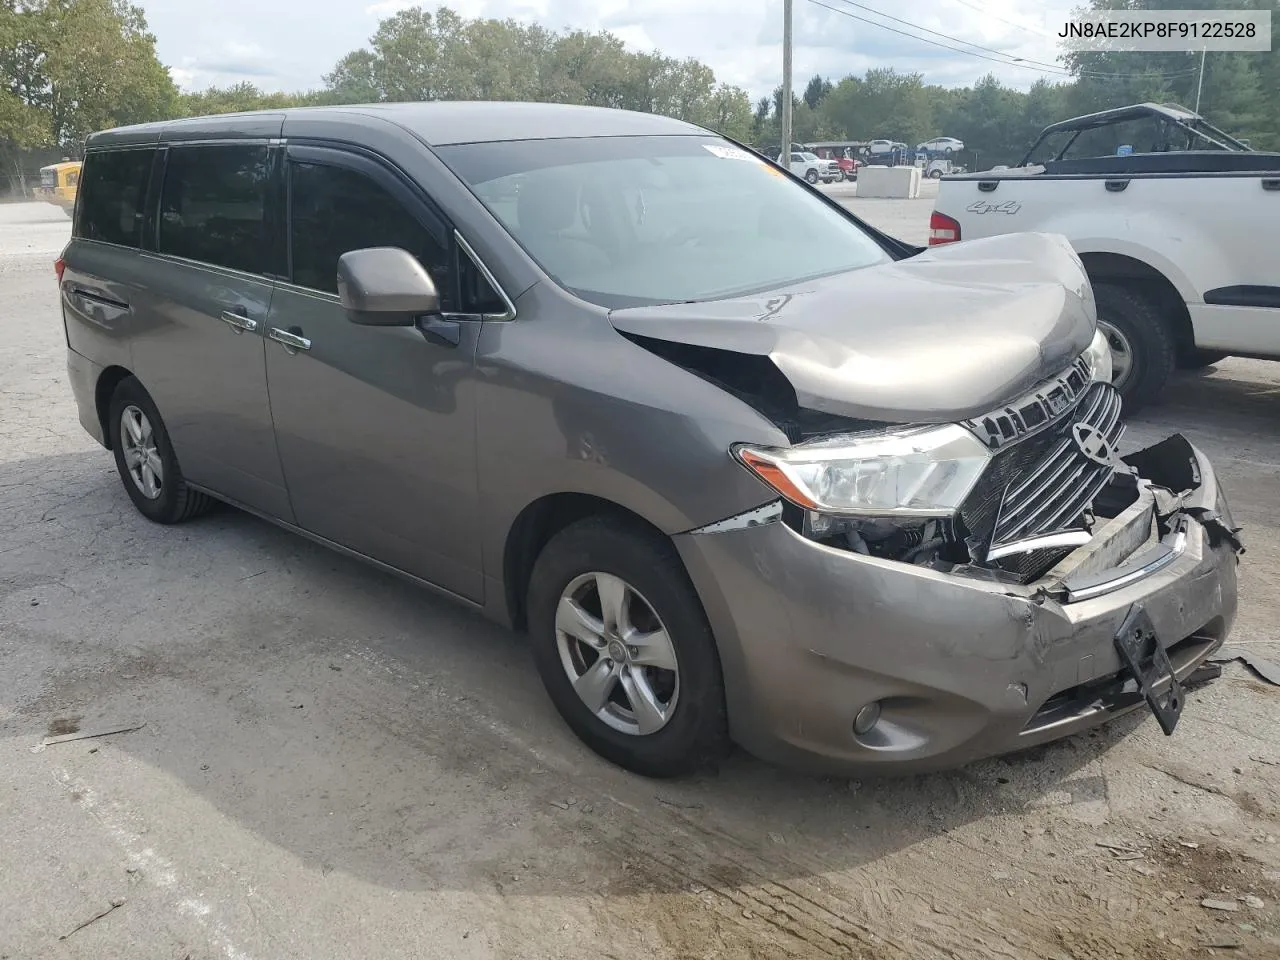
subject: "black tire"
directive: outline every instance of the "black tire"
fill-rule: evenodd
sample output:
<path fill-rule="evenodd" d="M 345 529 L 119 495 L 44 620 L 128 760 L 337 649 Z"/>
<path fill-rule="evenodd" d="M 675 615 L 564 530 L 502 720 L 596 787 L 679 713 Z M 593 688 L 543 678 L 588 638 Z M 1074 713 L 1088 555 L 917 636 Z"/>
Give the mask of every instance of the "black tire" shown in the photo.
<path fill-rule="evenodd" d="M 811 169 L 805 173 L 805 180 L 811 184 L 816 184 L 820 178 L 816 171 Z"/>
<path fill-rule="evenodd" d="M 1175 370 L 1177 351 L 1173 334 L 1161 318 L 1156 301 L 1144 293 L 1141 287 L 1116 283 L 1096 283 L 1094 291 L 1099 321 L 1116 329 L 1130 346 L 1131 368 L 1127 381 L 1116 384 L 1124 399 L 1125 413 L 1131 414 L 1156 401 Z"/>
<path fill-rule="evenodd" d="M 1211 366 L 1227 358 L 1229 354 L 1217 351 L 1203 350 L 1192 348 L 1184 353 L 1179 359 L 1178 364 L 1179 368 L 1187 370 L 1200 370 Z"/>
<path fill-rule="evenodd" d="M 729 744 L 721 668 L 714 638 L 699 599 L 674 548 L 665 539 L 636 525 L 609 518 L 593 517 L 576 522 L 552 537 L 535 562 L 528 591 L 528 623 L 535 662 L 552 702 L 569 727 L 597 754 L 626 769 L 651 778 L 679 777 L 713 765 L 725 755 Z M 679 692 L 671 718 L 658 731 L 642 736 L 612 728 L 593 713 L 575 691 L 562 662 L 556 639 L 556 611 L 563 592 L 577 576 L 593 572 L 612 574 L 630 584 L 657 613 L 672 640 L 679 672 Z"/>
<path fill-rule="evenodd" d="M 159 411 L 147 392 L 135 377 L 127 377 L 117 385 L 110 402 L 108 412 L 108 426 L 111 445 L 122 484 L 139 512 L 154 523 L 173 524 L 188 520 L 208 511 L 216 502 L 209 496 L 191 489 L 185 481 Z M 133 478 L 126 462 L 125 445 L 121 438 L 123 413 L 131 406 L 144 413 L 151 427 L 154 448 L 162 466 L 162 479 L 158 496 L 152 500 L 143 492 Z"/>

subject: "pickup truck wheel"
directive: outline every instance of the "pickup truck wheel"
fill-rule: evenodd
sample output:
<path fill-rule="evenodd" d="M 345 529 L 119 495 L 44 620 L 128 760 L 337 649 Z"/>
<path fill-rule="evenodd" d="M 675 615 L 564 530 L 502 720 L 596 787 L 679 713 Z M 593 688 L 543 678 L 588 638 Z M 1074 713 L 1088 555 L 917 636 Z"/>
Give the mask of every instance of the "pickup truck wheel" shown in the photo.
<path fill-rule="evenodd" d="M 1155 303 L 1139 290 L 1122 284 L 1099 283 L 1094 285 L 1099 327 L 1105 334 L 1112 351 L 1113 365 L 1113 384 L 1123 397 L 1126 413 L 1131 414 L 1157 399 L 1175 369 L 1177 352 L 1172 333 L 1161 320 Z"/>
<path fill-rule="evenodd" d="M 812 170 L 806 171 L 805 180 L 811 184 L 815 184 L 819 181 L 819 176 L 816 170 Z"/>
<path fill-rule="evenodd" d="M 671 777 L 689 773 L 718 760 L 729 747 L 723 685 L 716 644 L 699 599 L 673 546 L 658 534 L 609 518 L 593 517 L 572 524 L 552 538 L 535 561 L 528 592 L 528 625 L 535 663 L 552 702 L 571 729 L 595 752 L 628 770 L 651 777 Z"/>

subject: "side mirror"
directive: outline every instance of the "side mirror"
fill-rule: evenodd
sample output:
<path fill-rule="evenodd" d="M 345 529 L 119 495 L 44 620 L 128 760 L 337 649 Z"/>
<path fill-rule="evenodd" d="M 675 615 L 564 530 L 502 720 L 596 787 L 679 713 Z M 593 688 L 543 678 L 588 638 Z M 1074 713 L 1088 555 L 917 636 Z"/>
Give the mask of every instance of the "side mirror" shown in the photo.
<path fill-rule="evenodd" d="M 351 322 L 364 325 L 383 326 L 412 326 L 419 316 L 440 312 L 440 298 L 432 278 L 419 261 L 402 248 L 380 247 L 350 251 L 340 256 L 337 267 L 337 283 L 339 296 Z"/>

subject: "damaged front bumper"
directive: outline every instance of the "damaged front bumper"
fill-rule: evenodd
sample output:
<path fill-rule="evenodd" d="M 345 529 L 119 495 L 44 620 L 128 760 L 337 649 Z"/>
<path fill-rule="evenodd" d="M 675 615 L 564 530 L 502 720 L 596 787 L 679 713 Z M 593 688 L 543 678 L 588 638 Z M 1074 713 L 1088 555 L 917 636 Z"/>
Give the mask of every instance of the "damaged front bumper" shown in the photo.
<path fill-rule="evenodd" d="M 674 538 L 718 637 L 732 734 L 741 745 L 766 759 L 833 772 L 875 768 L 905 772 L 946 767 L 1063 737 L 1143 705 L 1143 694 L 1164 698 L 1177 684 L 1156 669 L 1143 690 L 1115 642 L 1138 610 L 1181 680 L 1222 644 L 1236 616 L 1236 556 L 1241 550 L 1226 502 L 1207 459 L 1179 436 L 1127 458 L 1142 478 L 1134 503 L 1095 531 L 1090 543 L 1075 550 L 1036 582 L 1015 585 L 971 567 L 946 572 L 833 548 L 805 538 L 767 508 Z"/>

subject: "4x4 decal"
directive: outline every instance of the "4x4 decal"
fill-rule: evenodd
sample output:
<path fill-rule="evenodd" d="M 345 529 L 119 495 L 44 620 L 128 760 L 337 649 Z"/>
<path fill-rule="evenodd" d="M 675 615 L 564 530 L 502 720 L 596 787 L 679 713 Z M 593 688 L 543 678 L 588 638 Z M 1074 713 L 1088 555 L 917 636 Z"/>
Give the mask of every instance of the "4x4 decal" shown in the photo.
<path fill-rule="evenodd" d="M 969 205 L 965 211 L 976 214 L 999 213 L 1011 215 L 1018 213 L 1021 208 L 1021 203 L 1017 201 L 1005 201 L 998 204 L 980 200 Z"/>

